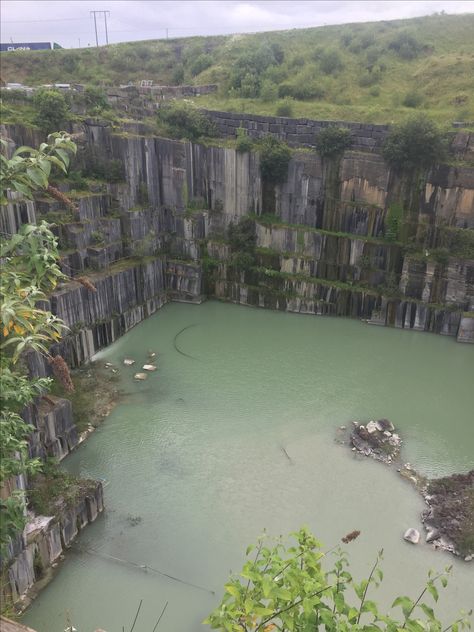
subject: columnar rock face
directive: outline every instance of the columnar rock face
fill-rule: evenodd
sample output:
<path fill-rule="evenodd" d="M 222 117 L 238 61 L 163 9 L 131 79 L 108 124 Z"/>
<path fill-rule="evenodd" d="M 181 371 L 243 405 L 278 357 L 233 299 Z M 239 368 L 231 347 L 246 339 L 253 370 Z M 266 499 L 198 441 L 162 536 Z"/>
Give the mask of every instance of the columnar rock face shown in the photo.
<path fill-rule="evenodd" d="M 112 161 L 123 165 L 124 183 L 96 183 L 89 192 L 76 195 L 78 213 L 73 217 L 51 201 L 24 202 L 13 200 L 4 210 L 1 219 L 3 232 L 15 232 L 21 223 L 46 217 L 56 221 L 64 271 L 73 277 L 88 274 L 98 290 L 93 294 L 75 282 L 64 286 L 51 297 L 51 308 L 66 321 L 72 332 L 60 349 L 75 367 L 171 299 L 200 301 L 204 290 L 232 301 L 310 313 L 349 315 L 378 323 L 455 335 L 464 342 L 473 338 L 470 314 L 474 300 L 474 260 L 462 257 L 448 245 L 440 257 L 436 253 L 446 245 L 445 228 L 458 228 L 471 237 L 474 224 L 474 169 L 442 166 L 431 172 L 420 194 L 417 217 L 411 216 L 412 239 L 427 230 L 427 250 L 410 253 L 398 240 L 387 241 L 387 230 L 393 218 L 397 183 L 377 151 L 387 132 L 386 126 L 349 125 L 355 139 L 374 138 L 374 147 L 357 141 L 360 150 L 347 152 L 332 172 L 314 152 L 294 152 L 285 181 L 273 187 L 270 202 L 260 175 L 259 153 L 239 153 L 232 149 L 159 138 L 144 134 L 145 126 L 128 124 L 126 133 L 115 133 L 107 125 L 91 122 L 82 126 L 83 139 L 77 163 L 85 166 L 91 155 L 105 166 Z M 227 227 L 250 213 L 255 219 L 258 252 L 253 270 L 236 271 L 229 263 L 231 254 L 223 242 Z M 323 123 L 247 116 L 245 126 L 257 133 L 277 133 L 275 125 L 301 133 L 322 128 Z M 213 114 L 214 121 L 235 130 L 241 121 L 236 115 Z M 36 140 L 29 131 L 15 125 L 6 131 L 16 140 L 24 142 Z M 201 261 L 214 260 L 212 279 L 203 285 Z M 465 154 L 471 142 L 469 137 L 458 144 Z"/>
<path fill-rule="evenodd" d="M 74 277 L 88 274 L 98 289 L 94 294 L 74 282 L 61 288 L 51 298 L 52 309 L 65 319 L 72 331 L 60 349 L 75 367 L 171 299 L 199 302 L 204 293 L 237 302 L 316 314 L 337 314 L 367 319 L 374 323 L 436 332 L 459 337 L 460 341 L 472 341 L 471 313 L 474 301 L 474 262 L 471 257 L 474 220 L 474 169 L 442 166 L 431 171 L 417 199 L 418 212 L 409 211 L 409 234 L 388 235 L 391 225 L 402 221 L 397 194 L 401 186 L 378 153 L 388 127 L 349 124 L 357 149 L 347 152 L 337 165 L 323 164 L 315 151 L 294 151 L 284 183 L 270 187 L 261 180 L 258 154 L 154 137 L 142 123 L 127 123 L 123 133 L 114 132 L 108 125 L 91 121 L 83 125 L 77 164 L 87 167 L 92 155 L 104 168 L 114 161 L 123 169 L 124 181 L 117 183 L 98 182 L 74 196 L 79 210 L 74 217 L 52 201 L 23 202 L 14 200 L 4 209 L 1 220 L 4 232 L 14 232 L 24 222 L 47 218 L 56 221 L 64 271 Z M 316 133 L 326 123 L 213 113 L 211 118 L 234 134 L 242 121 L 252 135 L 295 133 L 294 144 L 303 144 L 298 134 Z M 250 213 L 255 221 L 257 252 L 252 270 L 237 270 L 229 263 L 232 255 L 225 243 L 227 227 Z M 6 131 L 15 140 L 32 143 L 34 134 L 16 125 Z M 459 155 L 468 156 L 472 140 L 458 135 L 452 145 Z M 426 247 L 408 247 L 414 243 L 425 243 Z"/>
<path fill-rule="evenodd" d="M 17 544 L 18 550 L 12 552 L 13 561 L 8 567 L 7 571 L 8 583 L 2 586 L 2 596 L 9 595 L 13 601 L 17 601 L 24 594 L 42 577 L 44 572 L 54 564 L 65 550 L 71 545 L 79 530 L 83 529 L 86 525 L 94 521 L 103 509 L 103 488 L 100 482 L 89 481 L 87 488 L 80 494 L 76 500 L 60 510 L 57 517 L 40 516 L 29 522 L 27 528 Z"/>

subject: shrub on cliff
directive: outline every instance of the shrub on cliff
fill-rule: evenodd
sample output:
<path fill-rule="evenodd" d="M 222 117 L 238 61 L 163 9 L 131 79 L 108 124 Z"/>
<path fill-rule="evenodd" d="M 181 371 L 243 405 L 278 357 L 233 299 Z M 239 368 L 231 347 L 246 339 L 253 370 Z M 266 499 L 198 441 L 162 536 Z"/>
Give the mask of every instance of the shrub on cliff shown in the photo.
<path fill-rule="evenodd" d="M 433 122 L 423 116 L 419 116 L 397 126 L 392 129 L 383 146 L 383 156 L 387 163 L 397 171 L 408 173 L 421 170 L 426 170 L 437 164 L 445 157 L 447 149 L 446 142 L 441 132 Z"/>
<path fill-rule="evenodd" d="M 158 114 L 158 123 L 165 127 L 165 132 L 176 138 L 184 138 L 193 141 L 195 141 L 202 137 L 211 137 L 216 136 L 216 128 L 206 115 L 189 102 L 173 102 L 159 109 Z"/>
<path fill-rule="evenodd" d="M 65 122 L 69 119 L 70 107 L 64 94 L 56 90 L 44 89 L 40 89 L 35 94 L 33 98 L 33 104 L 36 112 L 35 117 L 35 123 L 44 131 L 48 133 L 63 127 Z"/>
<path fill-rule="evenodd" d="M 254 142 L 252 138 L 248 136 L 247 130 L 244 128 L 237 128 L 236 152 L 241 153 L 246 153 L 251 151 L 254 146 Z"/>
<path fill-rule="evenodd" d="M 247 253 L 253 254 L 256 245 L 255 222 L 250 217 L 242 217 L 237 224 L 230 223 L 227 230 L 227 238 L 232 252 Z"/>
<path fill-rule="evenodd" d="M 316 148 L 322 159 L 329 158 L 335 158 L 341 155 L 347 149 L 351 146 L 352 140 L 350 130 L 334 126 L 328 126 L 330 127 L 323 128 L 316 137 L 315 142 Z"/>
<path fill-rule="evenodd" d="M 246 270 L 255 265 L 255 251 L 256 243 L 255 222 L 249 217 L 242 217 L 237 224 L 230 223 L 227 230 L 227 239 L 229 243 L 231 251 L 231 258 L 230 263 L 234 268 Z"/>
<path fill-rule="evenodd" d="M 280 183 L 286 180 L 288 171 L 288 167 L 291 156 L 291 152 L 288 146 L 283 142 L 272 136 L 268 135 L 258 142 L 258 147 L 260 155 L 260 168 L 262 177 L 266 182 L 274 184 Z"/>

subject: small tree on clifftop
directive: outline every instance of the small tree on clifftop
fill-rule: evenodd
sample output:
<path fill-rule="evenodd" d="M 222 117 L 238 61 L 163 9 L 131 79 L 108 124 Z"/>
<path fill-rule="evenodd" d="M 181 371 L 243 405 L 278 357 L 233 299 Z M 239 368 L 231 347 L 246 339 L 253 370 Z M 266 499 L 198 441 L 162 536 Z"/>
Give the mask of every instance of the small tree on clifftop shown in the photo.
<path fill-rule="evenodd" d="M 427 170 L 437 164 L 445 157 L 447 149 L 446 142 L 437 126 L 430 119 L 421 116 L 410 119 L 406 122 L 394 127 L 385 141 L 383 149 L 383 155 L 387 163 L 398 172 L 403 173 L 419 172 L 421 170 Z"/>
<path fill-rule="evenodd" d="M 327 158 L 335 158 L 343 154 L 344 151 L 352 145 L 352 140 L 350 130 L 346 128 L 342 128 L 331 125 L 331 126 L 322 129 L 316 137 L 315 142 L 316 148 L 322 159 Z"/>

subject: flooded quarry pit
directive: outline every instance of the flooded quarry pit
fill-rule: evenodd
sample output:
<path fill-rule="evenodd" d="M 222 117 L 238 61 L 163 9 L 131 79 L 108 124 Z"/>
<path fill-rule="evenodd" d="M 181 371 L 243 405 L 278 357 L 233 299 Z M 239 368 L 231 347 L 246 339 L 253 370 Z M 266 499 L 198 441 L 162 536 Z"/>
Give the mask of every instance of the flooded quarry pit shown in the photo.
<path fill-rule="evenodd" d="M 197 632 L 205 628 L 200 623 L 218 603 L 230 571 L 241 571 L 246 546 L 255 541 L 265 528 L 270 535 L 286 534 L 305 524 L 331 549 L 350 530 L 361 530 L 360 538 L 347 546 L 353 575 L 366 578 L 379 549 L 384 548 L 384 581 L 372 597 L 389 606 L 397 594 L 418 595 L 429 569 L 440 570 L 453 563 L 453 575 L 438 604 L 439 617 L 446 620 L 472 605 L 472 565 L 423 543 L 415 547 L 402 539 L 408 527 L 421 528 L 422 497 L 391 467 L 357 455 L 335 440 L 337 427 L 384 417 L 392 421 L 403 438 L 401 463 L 410 462 L 425 476 L 437 477 L 470 470 L 474 451 L 472 378 L 474 374 L 474 348 L 457 344 L 449 337 L 370 326 L 351 320 L 280 313 L 210 301 L 201 305 L 169 304 L 97 355 L 117 370 L 124 398 L 89 440 L 63 462 L 69 472 L 104 481 L 105 509 L 102 517 L 81 534 L 55 576 L 21 619 L 40 632 L 62 632 L 70 621 L 80 632 L 102 628 L 107 631 L 129 629 L 139 603 L 143 599 L 137 630 L 152 630 L 165 604 L 169 602 L 160 627 L 167 632 Z M 153 351 L 157 368 L 142 381 L 133 379 Z M 135 359 L 135 365 L 123 365 L 124 358 Z"/>

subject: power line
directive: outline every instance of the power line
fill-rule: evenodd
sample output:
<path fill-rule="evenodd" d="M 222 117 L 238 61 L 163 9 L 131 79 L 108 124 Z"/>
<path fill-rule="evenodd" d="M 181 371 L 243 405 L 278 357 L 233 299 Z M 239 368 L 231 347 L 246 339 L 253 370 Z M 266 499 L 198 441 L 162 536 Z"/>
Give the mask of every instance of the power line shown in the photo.
<path fill-rule="evenodd" d="M 59 18 L 57 19 L 49 19 L 27 20 L 21 20 L 3 21 L 2 24 L 32 23 L 45 22 L 53 22 L 76 21 L 82 21 L 89 20 L 86 18 Z"/>

